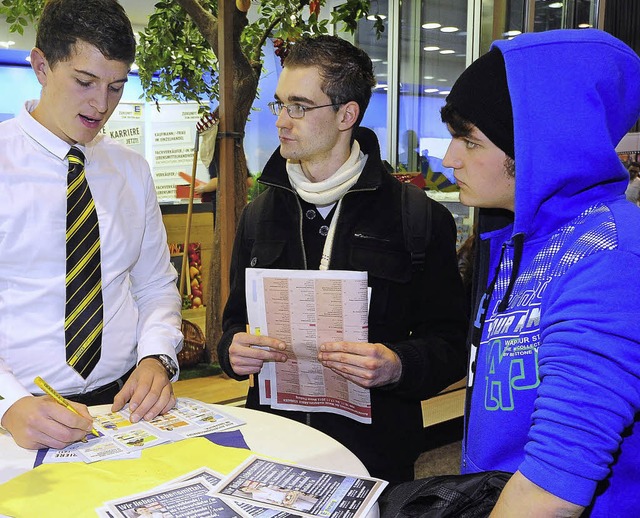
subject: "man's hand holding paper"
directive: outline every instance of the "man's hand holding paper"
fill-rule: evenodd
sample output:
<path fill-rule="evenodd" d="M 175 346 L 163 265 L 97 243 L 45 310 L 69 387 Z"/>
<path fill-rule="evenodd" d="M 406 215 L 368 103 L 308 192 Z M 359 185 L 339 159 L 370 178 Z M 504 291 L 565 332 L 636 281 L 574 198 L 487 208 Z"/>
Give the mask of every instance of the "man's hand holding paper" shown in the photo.
<path fill-rule="evenodd" d="M 242 332 L 234 335 L 232 343 L 229 349 L 229 358 L 234 371 L 239 375 L 245 375 L 256 374 L 262 369 L 263 363 L 267 361 L 284 362 L 287 360 L 287 355 L 283 352 L 285 349 L 285 343 L 281 340 L 267 336 L 256 335 Z"/>
<path fill-rule="evenodd" d="M 350 381 L 364 388 L 372 388 L 397 382 L 400 378 L 402 371 L 401 363 L 396 353 L 380 343 L 369 343 L 340 341 L 336 342 L 323 343 L 320 348 L 318 359 L 323 365 Z"/>

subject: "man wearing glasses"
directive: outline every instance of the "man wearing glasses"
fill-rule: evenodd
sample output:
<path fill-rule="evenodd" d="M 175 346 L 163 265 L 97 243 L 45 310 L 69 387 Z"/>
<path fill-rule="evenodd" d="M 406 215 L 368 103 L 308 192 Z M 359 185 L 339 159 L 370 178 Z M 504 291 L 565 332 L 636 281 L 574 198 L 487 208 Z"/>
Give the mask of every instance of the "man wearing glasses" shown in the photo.
<path fill-rule="evenodd" d="M 466 320 L 463 291 L 455 257 L 456 228 L 450 213 L 438 203 L 433 205 L 429 243 L 424 264 L 412 269 L 411 255 L 403 242 L 402 185 L 385 171 L 374 132 L 359 127 L 375 84 L 372 63 L 366 53 L 337 37 L 321 36 L 296 42 L 287 56 L 270 109 L 276 115 L 280 146 L 267 163 L 259 181 L 270 187 L 245 209 L 239 224 L 231 267 L 231 292 L 223 315 L 223 336 L 218 347 L 220 365 L 229 376 L 241 380 L 259 372 L 266 361 L 286 362 L 285 344 L 277 338 L 246 334 L 245 267 L 367 271 L 371 295 L 369 311 L 369 343 L 338 342 L 322 344 L 317 357 L 323 365 L 356 384 L 371 389 L 372 424 L 365 424 L 328 412 L 277 411 L 259 404 L 259 386 L 250 387 L 246 407 L 272 412 L 303 422 L 332 436 L 356 454 L 372 475 L 393 482 L 414 479 L 413 464 L 421 450 L 422 416 L 420 402 L 464 376 Z"/>

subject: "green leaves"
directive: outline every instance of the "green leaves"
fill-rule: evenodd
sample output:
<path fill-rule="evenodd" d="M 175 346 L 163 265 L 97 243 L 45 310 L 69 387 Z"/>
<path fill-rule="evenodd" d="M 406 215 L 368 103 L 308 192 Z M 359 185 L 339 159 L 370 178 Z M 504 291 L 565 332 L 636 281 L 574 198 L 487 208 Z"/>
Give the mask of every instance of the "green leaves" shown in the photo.
<path fill-rule="evenodd" d="M 3 0 L 0 5 L 0 14 L 6 21 L 9 26 L 10 32 L 16 32 L 23 35 L 26 27 L 35 24 L 44 5 L 44 0 Z"/>
<path fill-rule="evenodd" d="M 352 33 L 357 29 L 357 22 L 368 15 L 371 5 L 370 0 L 348 0 L 345 2 L 335 7 L 332 13 L 332 23 L 336 25 L 344 24 L 346 30 Z"/>
<path fill-rule="evenodd" d="M 218 62 L 210 45 L 179 3 L 175 0 L 160 0 L 155 3 L 155 10 L 149 18 L 147 26 L 140 34 L 136 60 L 146 101 L 157 101 L 161 98 L 178 101 L 196 101 L 205 105 L 218 99 L 219 95 L 217 78 Z M 251 16 L 255 21 L 246 25 L 237 42 L 241 51 L 259 71 L 263 58 L 263 48 L 267 38 L 280 38 L 286 42 L 293 42 L 305 35 L 328 33 L 330 24 L 351 32 L 356 30 L 358 20 L 366 16 L 370 9 L 370 0 L 348 0 L 330 11 L 326 0 L 261 0 L 252 3 L 251 9 L 257 9 L 257 16 Z M 37 22 L 45 0 L 1 0 L 0 5 L 0 14 L 6 18 L 12 32 L 23 34 L 24 28 Z M 191 0 L 201 5 L 215 16 L 218 8 L 217 0 Z M 378 18 L 374 25 L 379 35 L 384 30 L 383 21 Z M 237 78 L 241 82 L 248 78 Z"/>
<path fill-rule="evenodd" d="M 140 68 L 140 75 L 147 100 L 156 100 L 161 97 L 179 101 L 189 100 L 203 102 L 218 100 L 217 69 L 217 59 L 211 50 L 209 43 L 205 40 L 180 6 L 174 1 L 164 0 L 156 3 L 154 14 L 150 17 L 148 25 L 141 35 L 137 61 Z M 238 44 L 251 63 L 262 63 L 264 57 L 262 53 L 267 38 L 280 38 L 285 41 L 294 41 L 305 35 L 328 33 L 330 23 L 352 32 L 356 30 L 358 20 L 366 16 L 370 8 L 370 0 L 349 0 L 329 13 L 325 0 L 304 0 L 296 2 L 289 0 L 262 0 L 257 4 L 252 2 L 252 9 L 257 8 L 257 16 L 253 22 L 246 25 L 240 36 Z M 217 12 L 217 0 L 199 0 L 214 16 Z M 379 18 L 374 25 L 379 34 L 384 30 L 383 22 Z"/>
<path fill-rule="evenodd" d="M 146 99 L 156 101 L 161 97 L 181 102 L 192 101 L 208 104 L 209 100 L 218 97 L 218 83 L 212 79 L 217 73 L 217 61 L 209 44 L 182 8 L 176 2 L 162 1 L 156 3 L 154 13 L 150 16 L 147 27 L 141 32 L 136 61 L 139 67 L 139 74 Z"/>

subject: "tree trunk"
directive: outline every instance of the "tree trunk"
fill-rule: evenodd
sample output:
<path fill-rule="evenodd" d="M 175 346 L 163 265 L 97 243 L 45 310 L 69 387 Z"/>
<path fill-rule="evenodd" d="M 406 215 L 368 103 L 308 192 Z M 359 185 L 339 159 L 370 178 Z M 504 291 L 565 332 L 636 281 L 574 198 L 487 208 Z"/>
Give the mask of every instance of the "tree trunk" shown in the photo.
<path fill-rule="evenodd" d="M 234 118 L 235 129 L 241 136 L 235 139 L 234 152 L 234 166 L 233 171 L 235 182 L 235 198 L 233 202 L 234 211 L 231 219 L 227 217 L 226 224 L 236 228 L 242 211 L 247 203 L 247 181 L 248 171 L 244 147 L 244 130 L 251 107 L 256 96 L 259 76 L 253 73 L 249 76 L 240 77 L 237 68 L 234 74 L 234 85 L 236 96 L 236 114 Z M 206 357 L 210 363 L 217 362 L 217 345 L 222 334 L 222 314 L 226 300 L 221 300 L 221 258 L 220 237 L 221 227 L 217 224 L 221 220 L 218 213 L 214 219 L 214 239 L 212 255 L 209 272 L 209 287 L 206 311 Z M 219 159 L 219 153 L 215 152 L 215 160 Z M 217 211 L 221 210 L 218 202 Z M 231 254 L 231 249 L 225 253 Z M 216 149 L 220 146 L 216 145 Z"/>
<path fill-rule="evenodd" d="M 206 357 L 209 362 L 217 362 L 217 344 L 221 336 L 222 314 L 226 300 L 221 300 L 221 253 L 231 254 L 231 250 L 221 251 L 220 244 L 221 222 L 236 228 L 241 213 L 247 202 L 246 180 L 248 172 L 244 150 L 244 131 L 251 107 L 256 96 L 261 69 L 261 63 L 252 63 L 242 51 L 240 36 L 248 23 L 247 16 L 248 2 L 239 1 L 233 9 L 232 27 L 231 34 L 224 34 L 224 38 L 231 38 L 233 47 L 233 86 L 235 99 L 233 128 L 226 128 L 226 133 L 234 134 L 233 171 L 235 186 L 235 200 L 226 200 L 228 206 L 233 206 L 234 210 L 231 214 L 226 214 L 226 221 L 217 212 L 214 219 L 214 243 L 208 277 L 209 287 L 206 303 Z M 205 9 L 198 0 L 176 0 L 185 10 L 197 26 L 212 48 L 214 54 L 218 55 L 218 31 L 225 29 L 219 26 L 217 17 Z M 213 160 L 219 161 L 219 139 Z M 225 174 L 222 168 L 218 167 L 219 174 Z M 217 202 L 216 206 L 219 213 L 221 204 Z M 220 135 L 218 137 L 231 138 Z"/>
<path fill-rule="evenodd" d="M 226 301 L 221 301 L 221 281 L 220 276 L 221 272 L 220 225 L 218 225 L 218 213 L 214 219 L 214 237 L 212 255 L 209 269 L 208 282 L 209 289 L 206 304 L 206 357 L 211 364 L 217 362 L 217 345 L 222 334 L 222 314 Z M 238 141 L 234 147 L 234 176 L 236 183 L 236 197 L 234 201 L 235 215 L 233 222 L 228 222 L 236 227 L 241 213 L 247 202 L 246 178 L 248 173 L 242 141 Z"/>

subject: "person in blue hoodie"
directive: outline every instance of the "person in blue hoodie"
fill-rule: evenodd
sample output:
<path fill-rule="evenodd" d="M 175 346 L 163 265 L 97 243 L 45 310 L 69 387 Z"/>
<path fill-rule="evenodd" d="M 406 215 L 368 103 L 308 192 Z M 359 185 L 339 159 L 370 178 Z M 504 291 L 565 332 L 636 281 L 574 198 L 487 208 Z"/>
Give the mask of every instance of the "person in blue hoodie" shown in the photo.
<path fill-rule="evenodd" d="M 442 163 L 453 168 L 462 203 L 480 208 L 475 263 L 475 320 L 471 339 L 462 474 L 496 470 L 513 472 L 490 516 L 546 516 L 638 517 L 640 509 L 640 325 L 635 309 L 640 306 L 640 210 L 624 198 L 629 178 L 614 148 L 640 115 L 640 58 L 626 44 L 601 31 L 589 29 L 523 34 L 509 41 L 495 41 L 491 50 L 468 67 L 453 86 L 441 115 L 453 138 Z"/>

